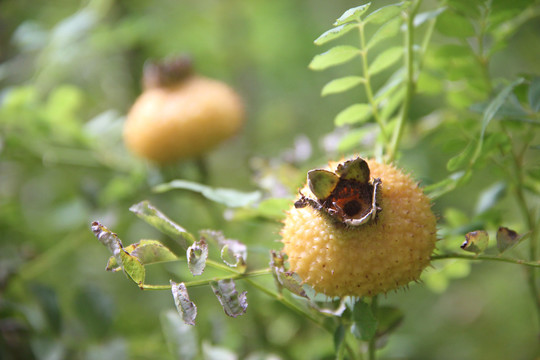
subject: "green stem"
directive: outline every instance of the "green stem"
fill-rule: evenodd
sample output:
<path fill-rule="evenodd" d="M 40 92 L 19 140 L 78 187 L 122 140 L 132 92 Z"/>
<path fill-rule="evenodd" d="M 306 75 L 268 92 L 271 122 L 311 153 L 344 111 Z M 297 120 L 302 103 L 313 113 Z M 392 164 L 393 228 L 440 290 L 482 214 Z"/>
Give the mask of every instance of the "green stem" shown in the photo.
<path fill-rule="evenodd" d="M 370 340 L 368 344 L 368 359 L 371 360 L 375 360 L 376 358 L 376 346 L 377 336 L 375 335 Z M 373 297 L 372 296 L 371 305 L 371 310 L 373 315 L 376 316 L 377 311 L 378 307 L 378 297 L 377 295 Z"/>
<path fill-rule="evenodd" d="M 409 11 L 406 18 L 407 30 L 404 35 L 405 53 L 406 83 L 406 90 L 404 100 L 396 126 L 394 130 L 391 142 L 387 156 L 387 161 L 391 162 L 395 160 L 397 152 L 403 133 L 404 126 L 408 118 L 409 114 L 410 106 L 416 83 L 414 71 L 414 18 L 418 10 L 422 0 L 418 0 L 413 6 L 412 10 Z"/>
<path fill-rule="evenodd" d="M 234 272 L 234 275 L 231 275 L 204 279 L 184 282 L 185 288 L 207 285 L 212 281 L 229 280 L 248 280 L 248 278 L 258 276 L 271 274 L 269 269 L 263 269 L 261 270 L 257 270 L 245 273 Z M 170 290 L 171 285 L 159 285 L 143 284 L 139 286 L 143 290 Z"/>
<path fill-rule="evenodd" d="M 447 253 L 445 254 L 436 254 L 431 256 L 431 260 L 459 259 L 464 259 L 476 261 L 480 260 L 504 262 L 509 263 L 531 267 L 540 268 L 540 261 L 529 261 L 509 258 L 491 255 L 482 255 L 484 254 L 476 255 L 472 255 L 453 253 Z"/>
<path fill-rule="evenodd" d="M 323 319 L 319 318 L 308 312 L 307 312 L 296 304 L 285 297 L 281 294 L 272 291 L 260 284 L 250 279 L 245 279 L 245 281 L 249 283 L 256 288 L 271 297 L 277 300 L 290 309 L 307 318 L 313 322 L 326 330 L 332 334 L 334 330 L 331 324 L 324 322 Z"/>
<path fill-rule="evenodd" d="M 386 131 L 386 125 L 381 117 L 378 109 L 378 105 L 374 98 L 373 91 L 371 86 L 368 62 L 368 50 L 366 46 L 365 36 L 364 31 L 364 23 L 360 22 L 358 27 L 359 31 L 360 43 L 362 62 L 362 70 L 364 78 L 364 82 L 363 82 L 366 94 L 367 99 L 372 108 L 373 117 L 378 124 L 385 144 L 388 144 L 388 135 Z"/>
<path fill-rule="evenodd" d="M 515 179 L 515 185 L 514 190 L 516 201 L 524 219 L 525 219 L 528 230 L 531 232 L 531 236 L 529 240 L 529 260 L 534 262 L 537 258 L 537 245 L 538 228 L 533 217 L 532 213 L 529 209 L 524 192 L 523 158 L 525 153 L 525 150 L 528 146 L 527 141 L 519 155 L 512 151 L 511 154 L 511 160 L 513 168 L 513 172 Z M 537 284 L 536 277 L 537 273 L 535 268 L 527 268 L 528 285 L 535 305 L 539 327 L 540 325 L 540 293 Z M 507 130 L 501 125 L 505 131 Z"/>

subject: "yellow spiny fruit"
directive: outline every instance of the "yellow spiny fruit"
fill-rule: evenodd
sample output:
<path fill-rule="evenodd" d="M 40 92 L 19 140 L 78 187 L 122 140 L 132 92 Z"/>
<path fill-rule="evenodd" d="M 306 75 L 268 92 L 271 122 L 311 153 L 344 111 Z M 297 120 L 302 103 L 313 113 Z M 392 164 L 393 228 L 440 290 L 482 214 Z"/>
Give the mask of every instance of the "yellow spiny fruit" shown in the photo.
<path fill-rule="evenodd" d="M 317 209 L 317 202 L 310 200 L 306 203 L 305 198 L 316 199 L 307 184 L 301 191 L 302 197 L 288 213 L 281 233 L 284 246 L 283 250 L 288 256 L 290 270 L 299 275 L 305 283 L 310 285 L 318 292 L 330 296 L 372 296 L 398 288 L 418 279 L 423 269 L 427 267 L 436 241 L 436 219 L 431 209 L 430 200 L 410 177 L 391 165 L 379 163 L 373 160 L 366 160 L 372 179 L 380 179 L 382 196 L 378 197 L 378 210 L 375 218 L 358 226 L 344 224 L 321 209 Z M 330 163 L 331 170 L 339 172 L 338 163 Z M 335 196 L 332 201 L 340 201 Z"/>

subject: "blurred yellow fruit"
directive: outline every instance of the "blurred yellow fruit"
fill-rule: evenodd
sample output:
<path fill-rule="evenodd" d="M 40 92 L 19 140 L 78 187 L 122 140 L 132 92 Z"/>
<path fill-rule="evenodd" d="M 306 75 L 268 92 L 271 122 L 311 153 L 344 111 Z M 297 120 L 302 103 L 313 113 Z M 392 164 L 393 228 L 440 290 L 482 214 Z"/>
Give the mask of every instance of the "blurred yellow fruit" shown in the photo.
<path fill-rule="evenodd" d="M 244 108 L 241 98 L 228 85 L 216 80 L 192 74 L 189 65 L 180 61 L 180 70 L 174 68 L 179 63 L 166 63 L 159 68 L 151 67 L 149 71 L 145 68 L 145 89 L 130 109 L 124 127 L 124 141 L 128 149 L 139 156 L 162 164 L 199 156 L 209 151 L 221 142 L 237 133 L 244 122 Z"/>
<path fill-rule="evenodd" d="M 382 183 L 381 210 L 374 221 L 358 226 L 348 226 L 338 221 L 312 206 L 293 208 L 288 212 L 281 234 L 284 247 L 283 251 L 288 255 L 290 270 L 298 274 L 306 284 L 310 285 L 318 292 L 330 296 L 372 296 L 398 288 L 418 279 L 421 273 L 430 263 L 430 257 L 435 247 L 436 239 L 436 219 L 431 209 L 430 200 L 410 177 L 391 165 L 379 163 L 373 160 L 367 160 L 372 178 L 380 178 Z M 304 196 L 316 199 L 309 187 L 305 186 L 301 191 Z M 339 163 L 331 163 L 330 170 L 335 171 Z"/>

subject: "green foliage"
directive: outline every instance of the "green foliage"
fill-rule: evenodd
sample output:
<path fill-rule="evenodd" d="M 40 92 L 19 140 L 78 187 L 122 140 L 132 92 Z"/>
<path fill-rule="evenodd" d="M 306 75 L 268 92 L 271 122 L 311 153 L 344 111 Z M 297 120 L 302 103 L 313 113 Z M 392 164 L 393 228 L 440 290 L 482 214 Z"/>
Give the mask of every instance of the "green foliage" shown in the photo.
<path fill-rule="evenodd" d="M 233 2 L 203 1 L 190 3 L 94 0 L 81 4 L 64 0 L 37 2 L 30 8 L 24 2 L 8 0 L 0 4 L 5 32 L 0 37 L 0 260 L 0 359 L 80 359 L 229 359 L 348 358 L 432 358 L 489 359 L 532 358 L 538 353 L 538 290 L 540 166 L 539 160 L 540 92 L 537 35 L 540 8 L 537 1 L 432 0 L 360 4 L 343 12 L 347 2 Z M 353 154 L 391 162 L 413 175 L 433 201 L 439 224 L 437 250 L 419 285 L 374 299 L 331 299 L 316 293 L 288 268 L 279 241 L 280 222 L 293 203 L 308 170 Z M 162 168 L 133 157 L 122 144 L 122 123 L 140 88 L 140 71 L 147 60 L 190 51 L 200 74 L 225 80 L 242 94 L 250 121 L 242 133 L 203 159 Z M 100 218 L 91 228 L 105 248 L 90 240 L 88 221 Z M 119 232 L 126 245 L 100 222 Z M 332 181 L 319 191 L 326 195 Z M 330 28 L 332 16 L 342 13 Z"/>

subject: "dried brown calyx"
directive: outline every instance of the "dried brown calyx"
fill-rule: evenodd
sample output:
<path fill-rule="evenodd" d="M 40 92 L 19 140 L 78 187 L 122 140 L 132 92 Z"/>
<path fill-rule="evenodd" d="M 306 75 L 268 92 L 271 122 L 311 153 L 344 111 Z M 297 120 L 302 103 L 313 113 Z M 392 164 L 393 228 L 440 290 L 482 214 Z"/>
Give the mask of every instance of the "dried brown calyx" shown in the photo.
<path fill-rule="evenodd" d="M 308 185 L 316 200 L 301 194 L 301 198 L 295 202 L 295 208 L 310 206 L 340 223 L 351 226 L 359 226 L 376 220 L 378 214 L 382 209 L 380 205 L 382 182 L 378 177 L 370 181 L 370 170 L 366 161 L 359 157 L 339 164 L 335 172 L 322 169 L 316 169 L 308 172 Z"/>

